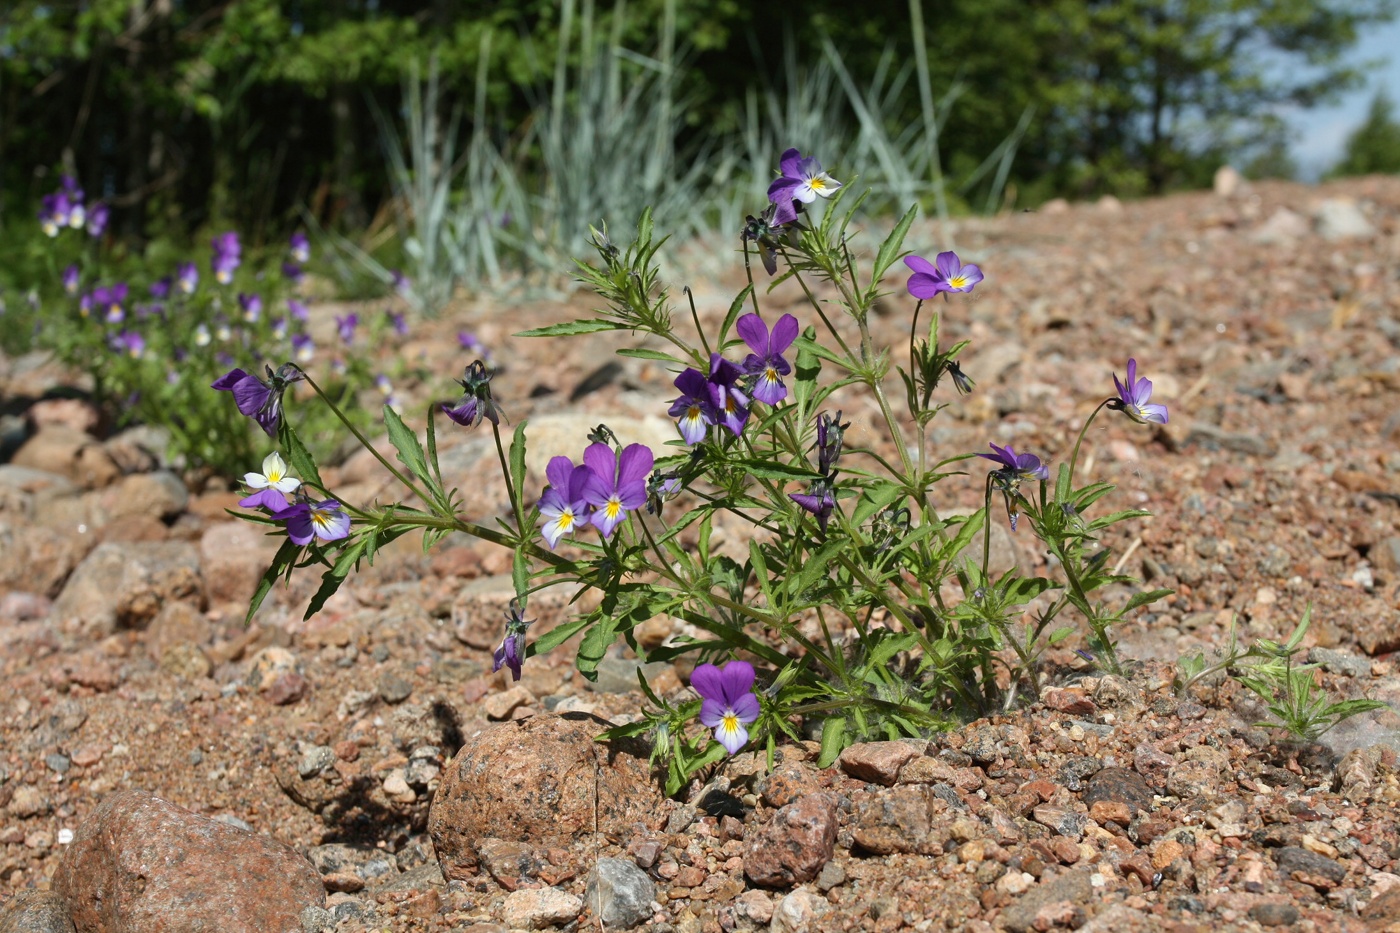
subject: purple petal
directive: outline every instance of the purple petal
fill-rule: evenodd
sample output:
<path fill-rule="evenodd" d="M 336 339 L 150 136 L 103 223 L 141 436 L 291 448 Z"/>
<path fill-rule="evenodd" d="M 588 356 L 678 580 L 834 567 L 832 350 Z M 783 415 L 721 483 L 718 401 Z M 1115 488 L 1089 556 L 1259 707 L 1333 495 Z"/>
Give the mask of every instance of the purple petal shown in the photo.
<path fill-rule="evenodd" d="M 272 393 L 271 389 L 256 377 L 249 375 L 233 386 L 232 392 L 240 412 L 246 415 L 255 415 L 262 411 Z"/>
<path fill-rule="evenodd" d="M 553 489 L 560 491 L 561 495 L 567 495 L 575 466 L 569 458 L 561 455 L 550 459 L 546 469 L 546 473 L 549 484 Z"/>
<path fill-rule="evenodd" d="M 1136 376 L 1136 362 L 1135 358 L 1130 358 L 1128 362 L 1126 374 L 1126 381 L 1130 386 L 1135 382 Z"/>
<path fill-rule="evenodd" d="M 767 196 L 770 202 L 781 205 L 789 202 L 795 197 L 794 192 L 802 182 L 799 178 L 785 176 L 774 180 L 770 185 L 767 192 Z"/>
<path fill-rule="evenodd" d="M 279 512 L 287 507 L 287 502 L 284 494 L 272 488 L 264 488 L 238 501 L 238 506 L 245 508 L 265 508 L 272 512 Z"/>
<path fill-rule="evenodd" d="M 692 687 L 702 698 L 724 702 L 724 682 L 720 669 L 713 664 L 705 663 L 696 667 L 692 673 L 690 683 Z M 705 723 L 711 726 L 715 723 Z"/>
<path fill-rule="evenodd" d="M 223 391 L 232 391 L 233 387 L 244 379 L 248 377 L 248 374 L 240 368 L 235 368 L 217 379 L 211 384 L 211 388 Z"/>
<path fill-rule="evenodd" d="M 604 498 L 616 488 L 616 475 L 617 461 L 615 451 L 606 444 L 595 442 L 586 449 L 583 458 L 585 466 L 599 479 L 606 490 Z"/>
<path fill-rule="evenodd" d="M 754 384 L 753 393 L 753 398 L 770 406 L 776 405 L 787 397 L 788 391 L 781 379 L 771 379 L 766 375 L 760 375 Z"/>
<path fill-rule="evenodd" d="M 794 205 L 794 201 L 790 195 L 785 195 L 775 198 L 770 192 L 769 198 L 776 206 L 772 217 L 770 226 L 777 227 L 793 223 L 797 221 L 797 212 Z M 797 182 L 793 182 L 792 187 L 796 188 Z"/>
<path fill-rule="evenodd" d="M 737 699 L 731 708 L 740 722 L 747 723 L 755 721 L 760 714 L 761 708 L 756 696 L 750 692 Z"/>
<path fill-rule="evenodd" d="M 727 663 L 721 672 L 722 688 L 726 703 L 732 706 L 743 696 L 749 693 L 755 680 L 755 670 L 749 662 L 738 660 Z"/>
<path fill-rule="evenodd" d="M 780 158 L 780 169 L 784 176 L 798 176 L 800 172 L 800 168 L 802 161 L 802 157 L 800 151 L 796 148 L 789 148 L 783 152 Z"/>
<path fill-rule="evenodd" d="M 914 297 L 921 300 L 928 300 L 934 298 L 941 292 L 949 290 L 947 283 L 936 275 L 923 273 L 916 273 L 910 277 L 907 283 L 907 290 Z"/>
<path fill-rule="evenodd" d="M 768 329 L 758 314 L 751 312 L 739 318 L 736 324 L 736 330 L 747 346 L 756 354 L 763 357 L 767 356 L 769 352 L 769 334 Z"/>
<path fill-rule="evenodd" d="M 641 444 L 631 444 L 624 449 L 619 461 L 618 489 L 640 483 L 644 484 L 654 465 L 654 455 L 649 448 Z"/>
<path fill-rule="evenodd" d="M 702 702 L 701 710 L 698 718 L 703 725 L 713 728 L 721 724 L 727 707 L 722 700 L 706 698 Z"/>
<path fill-rule="evenodd" d="M 799 324 L 794 315 L 785 314 L 775 323 L 768 341 L 768 351 L 770 355 L 780 356 L 794 343 L 799 331 Z"/>
<path fill-rule="evenodd" d="M 939 273 L 946 279 L 958 275 L 962 268 L 961 264 L 956 253 L 952 251 L 945 251 L 938 254 L 936 258 L 936 265 Z"/>
<path fill-rule="evenodd" d="M 1141 417 L 1146 421 L 1162 424 L 1168 424 L 1168 410 L 1165 405 L 1157 404 L 1146 404 L 1141 407 Z"/>
<path fill-rule="evenodd" d="M 971 291 L 972 288 L 983 280 L 984 276 L 979 267 L 975 264 L 968 264 L 962 268 L 960 274 L 964 281 L 962 288 L 963 291 Z"/>
<path fill-rule="evenodd" d="M 926 259 L 915 255 L 911 255 L 904 258 L 904 263 L 914 272 L 936 277 L 940 275 L 938 269 Z"/>
<path fill-rule="evenodd" d="M 693 368 L 688 368 L 674 379 L 674 386 L 690 398 L 703 398 L 706 390 L 706 380 L 704 374 Z"/>

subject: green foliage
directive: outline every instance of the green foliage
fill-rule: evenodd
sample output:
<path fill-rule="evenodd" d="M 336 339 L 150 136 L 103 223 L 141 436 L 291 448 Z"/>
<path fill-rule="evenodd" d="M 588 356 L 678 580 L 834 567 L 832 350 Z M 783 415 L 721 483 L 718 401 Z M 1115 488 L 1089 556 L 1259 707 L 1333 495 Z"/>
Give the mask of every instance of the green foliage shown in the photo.
<path fill-rule="evenodd" d="M 1394 117 L 1394 102 L 1382 91 L 1378 91 L 1372 100 L 1366 121 L 1348 136 L 1343 157 L 1330 173 L 1331 178 L 1378 173 L 1400 173 L 1400 122 Z"/>
<path fill-rule="evenodd" d="M 1294 659 L 1311 622 L 1312 609 L 1310 604 L 1288 640 L 1284 644 L 1263 638 L 1247 649 L 1239 648 L 1233 619 L 1228 647 L 1211 663 L 1203 652 L 1179 660 L 1176 690 L 1182 695 L 1193 685 L 1222 671 L 1237 680 L 1265 703 L 1274 720 L 1254 723 L 1258 727 L 1283 729 L 1294 742 L 1313 743 L 1341 722 L 1354 716 L 1388 707 L 1384 702 L 1362 699 L 1332 702 L 1315 678 L 1316 664 L 1295 664 Z"/>

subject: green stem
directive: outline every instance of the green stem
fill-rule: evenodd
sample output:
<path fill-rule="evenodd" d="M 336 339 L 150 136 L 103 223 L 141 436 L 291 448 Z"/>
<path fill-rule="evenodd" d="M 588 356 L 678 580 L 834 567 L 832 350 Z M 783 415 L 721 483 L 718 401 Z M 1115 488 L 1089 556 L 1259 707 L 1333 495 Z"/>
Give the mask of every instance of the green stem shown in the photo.
<path fill-rule="evenodd" d="M 1095 419 L 1098 413 L 1113 400 L 1108 398 L 1097 406 L 1085 422 L 1078 435 L 1071 456 L 1069 476 L 1069 485 L 1073 491 L 1074 475 L 1082 442 L 1089 427 Z"/>
<path fill-rule="evenodd" d="M 513 514 L 516 520 L 516 531 L 519 538 L 523 539 L 525 535 L 525 521 L 522 502 L 520 498 L 519 491 L 515 488 L 501 439 L 498 424 L 492 420 L 492 431 L 498 456 L 509 497 Z"/>

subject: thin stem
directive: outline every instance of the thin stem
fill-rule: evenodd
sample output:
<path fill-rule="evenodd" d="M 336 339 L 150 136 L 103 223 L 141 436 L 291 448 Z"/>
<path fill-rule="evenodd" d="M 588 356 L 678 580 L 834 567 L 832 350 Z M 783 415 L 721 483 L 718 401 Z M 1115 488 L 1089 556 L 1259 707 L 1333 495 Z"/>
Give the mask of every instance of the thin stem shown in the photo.
<path fill-rule="evenodd" d="M 436 508 L 436 502 L 421 490 L 399 470 L 393 466 L 355 426 L 314 380 L 299 367 L 297 367 L 304 379 L 341 422 L 366 449 L 373 455 L 376 460 L 408 489 L 424 503 Z"/>
<path fill-rule="evenodd" d="M 1079 433 L 1072 451 L 1069 475 L 1069 481 L 1070 489 L 1073 490 L 1074 475 L 1082 442 L 1089 427 L 1102 409 L 1113 401 L 1113 399 L 1106 399 L 1098 405 L 1086 420 Z"/>
<path fill-rule="evenodd" d="M 513 514 L 517 523 L 516 527 L 517 535 L 523 539 L 525 532 L 525 521 L 522 502 L 520 498 L 520 491 L 515 488 L 501 439 L 498 424 L 492 420 L 492 431 L 498 456 L 511 504 Z"/>
<path fill-rule="evenodd" d="M 711 354 L 711 351 L 703 328 L 699 319 L 691 288 L 687 285 L 682 288 L 687 297 L 695 326 L 704 351 L 705 356 L 708 360 Z"/>

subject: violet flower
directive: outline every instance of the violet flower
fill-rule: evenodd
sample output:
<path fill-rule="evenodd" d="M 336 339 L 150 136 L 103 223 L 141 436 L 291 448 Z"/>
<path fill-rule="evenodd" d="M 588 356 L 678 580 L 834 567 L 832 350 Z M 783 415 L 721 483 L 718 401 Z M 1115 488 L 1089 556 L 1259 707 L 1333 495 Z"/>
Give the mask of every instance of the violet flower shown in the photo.
<path fill-rule="evenodd" d="M 301 284 L 305 277 L 304 269 L 294 263 L 284 262 L 280 268 L 284 277 L 295 286 Z"/>
<path fill-rule="evenodd" d="M 287 306 L 290 313 L 296 320 L 303 322 L 309 321 L 309 310 L 304 303 L 296 299 L 288 299 Z"/>
<path fill-rule="evenodd" d="M 741 435 L 747 421 L 750 401 L 738 385 L 744 373 L 738 366 L 722 357 L 717 351 L 711 354 L 711 372 L 708 380 L 711 406 L 715 423 L 724 425 L 736 436 Z"/>
<path fill-rule="evenodd" d="M 288 506 L 284 495 L 294 493 L 301 485 L 300 480 L 289 475 L 287 465 L 279 453 L 274 451 L 264 458 L 262 465 L 263 473 L 248 472 L 244 476 L 243 481 L 246 486 L 258 491 L 239 501 L 239 505 L 246 508 L 263 507 L 277 512 Z"/>
<path fill-rule="evenodd" d="M 308 263 L 310 256 L 310 245 L 309 240 L 305 233 L 299 231 L 292 234 L 289 241 L 290 254 L 294 262 L 301 264 Z"/>
<path fill-rule="evenodd" d="M 998 447 L 995 443 L 990 443 L 993 454 L 980 453 L 975 456 L 1001 464 L 999 472 L 1009 479 L 1019 481 L 1028 479 L 1049 480 L 1049 469 L 1033 454 L 1017 454 L 1012 446 Z"/>
<path fill-rule="evenodd" d="M 683 394 L 673 402 L 668 411 L 669 415 L 677 418 L 677 425 L 682 437 L 688 445 L 694 445 L 704 439 L 708 426 L 716 422 L 711 396 L 710 385 L 703 374 L 692 368 L 688 368 L 674 379 L 674 386 Z"/>
<path fill-rule="evenodd" d="M 269 437 L 276 437 L 281 416 L 283 394 L 289 385 L 303 378 L 301 371 L 290 364 L 285 364 L 274 373 L 270 367 L 265 368 L 271 384 L 236 367 L 210 385 L 213 389 L 232 392 L 241 413 L 254 419 Z"/>
<path fill-rule="evenodd" d="M 837 411 L 834 417 L 823 412 L 818 415 L 816 427 L 817 435 L 817 447 L 819 470 L 823 477 L 830 477 L 843 449 L 845 430 L 850 427 L 850 423 L 841 423 L 841 412 Z"/>
<path fill-rule="evenodd" d="M 393 288 L 401 295 L 407 297 L 412 292 L 412 285 L 411 280 L 400 271 L 401 270 L 391 270 L 391 283 Z"/>
<path fill-rule="evenodd" d="M 281 317 L 273 320 L 271 327 L 271 333 L 274 338 L 279 340 L 285 338 L 289 332 L 290 322 L 289 318 L 285 317 Z"/>
<path fill-rule="evenodd" d="M 309 335 L 302 333 L 292 334 L 291 341 L 293 359 L 297 362 L 303 364 L 310 362 L 314 355 L 315 349 L 312 339 Z"/>
<path fill-rule="evenodd" d="M 38 216 L 42 230 L 46 236 L 52 238 L 57 237 L 62 229 L 68 226 L 72 210 L 72 206 L 66 194 L 62 192 L 57 192 L 52 194 L 44 196 L 41 201 L 41 209 Z"/>
<path fill-rule="evenodd" d="M 397 335 L 402 336 L 408 336 L 410 332 L 409 326 L 406 320 L 406 315 L 402 312 L 390 311 L 386 311 L 386 315 L 392 328 Z"/>
<path fill-rule="evenodd" d="M 582 490 L 584 500 L 594 508 L 589 520 L 607 537 L 625 517 L 625 513 L 645 506 L 647 497 L 646 480 L 654 465 L 654 455 L 650 449 L 640 444 L 627 445 L 619 457 L 611 446 L 601 443 L 593 443 L 584 451 L 584 464 L 592 475 L 586 477 Z"/>
<path fill-rule="evenodd" d="M 241 264 L 241 245 L 237 232 L 229 231 L 214 238 L 211 242 L 213 253 L 211 261 L 211 269 L 217 282 L 224 285 L 231 284 L 235 272 Z"/>
<path fill-rule="evenodd" d="M 818 195 L 826 199 L 843 186 L 823 170 L 819 161 L 812 157 L 803 158 L 797 148 L 789 148 L 780 157 L 781 176 L 770 184 L 768 191 L 768 199 L 778 207 L 773 217 L 774 226 L 796 221 L 797 213 L 794 202 L 812 203 Z"/>
<path fill-rule="evenodd" d="M 551 459 L 546 470 L 549 485 L 545 489 L 539 502 L 540 514 L 548 519 L 541 532 L 549 547 L 553 550 L 560 538 L 575 531 L 579 525 L 589 522 L 590 508 L 584 496 L 584 487 L 592 472 L 589 468 L 573 464 L 567 456 L 558 456 Z"/>
<path fill-rule="evenodd" d="M 440 403 L 440 409 L 453 421 L 465 427 L 474 427 L 483 417 L 489 420 L 495 425 L 499 425 L 500 412 L 493 400 L 490 388 L 491 374 L 480 360 L 476 360 L 465 369 L 463 380 L 457 380 L 464 390 L 464 394 L 455 407 L 445 403 Z"/>
<path fill-rule="evenodd" d="M 976 285 L 983 280 L 983 274 L 976 264 L 962 265 L 955 252 L 945 251 L 937 255 L 936 264 L 918 256 L 905 257 L 904 262 L 913 272 L 907 283 L 907 289 L 912 296 L 921 300 L 931 299 L 941 292 L 971 292 Z"/>
<path fill-rule="evenodd" d="M 501 643 L 493 654 L 493 674 L 504 666 L 509 668 L 515 681 L 520 679 L 523 662 L 526 652 L 526 643 L 525 638 L 528 627 L 535 620 L 525 620 L 521 609 L 517 600 L 512 600 L 507 614 L 506 633 Z"/>
<path fill-rule="evenodd" d="M 89 235 L 95 238 L 101 237 L 106 230 L 110 219 L 110 207 L 104 203 L 99 202 L 93 206 L 86 219 L 86 228 Z"/>
<path fill-rule="evenodd" d="M 1109 400 L 1108 407 L 1124 412 L 1129 418 L 1138 423 L 1149 423 L 1166 424 L 1168 420 L 1168 411 L 1166 406 L 1149 402 L 1152 392 L 1152 382 L 1146 378 L 1137 378 L 1136 373 L 1137 365 L 1135 359 L 1129 359 L 1127 366 L 1126 379 L 1120 382 L 1115 373 L 1113 377 L 1119 398 Z"/>
<path fill-rule="evenodd" d="M 353 344 L 356 330 L 359 324 L 358 314 L 352 312 L 343 317 L 335 317 L 337 332 L 340 340 L 348 346 Z"/>
<path fill-rule="evenodd" d="M 149 287 L 149 292 L 152 297 L 162 301 L 168 299 L 172 288 L 173 280 L 171 276 L 166 276 L 154 282 Z"/>
<path fill-rule="evenodd" d="M 177 286 L 182 293 L 188 295 L 193 294 L 197 287 L 199 279 L 199 273 L 196 265 L 191 262 L 181 264 L 177 267 L 176 280 Z"/>
<path fill-rule="evenodd" d="M 792 345 L 798 334 L 798 321 L 792 314 L 785 314 L 774 324 L 771 334 L 758 313 L 749 313 L 739 318 L 735 325 L 737 331 L 751 351 L 744 363 L 746 373 L 757 376 L 752 393 L 754 398 L 769 405 L 775 405 L 789 394 L 781 377 L 791 372 L 791 366 L 783 355 Z"/>
<path fill-rule="evenodd" d="M 255 323 L 260 320 L 263 309 L 263 302 L 259 294 L 239 293 L 237 297 L 238 303 L 243 313 L 244 322 Z"/>
<path fill-rule="evenodd" d="M 800 507 L 814 516 L 822 532 L 826 531 L 830 516 L 836 505 L 831 479 L 825 477 L 812 482 L 807 493 L 790 493 L 789 498 Z"/>
<path fill-rule="evenodd" d="M 65 292 L 71 295 L 77 294 L 80 284 L 80 268 L 75 264 L 67 267 L 63 272 L 61 281 Z"/>
<path fill-rule="evenodd" d="M 212 336 L 207 325 L 203 323 L 199 323 L 194 330 L 194 342 L 197 347 L 204 347 L 209 345 L 212 341 Z"/>
<path fill-rule="evenodd" d="M 316 539 L 329 542 L 346 538 L 350 534 L 351 520 L 338 501 L 329 499 L 314 504 L 308 501 L 300 501 L 270 515 L 274 520 L 285 523 L 289 539 L 295 544 L 303 547 Z"/>
<path fill-rule="evenodd" d="M 143 354 L 146 346 L 146 342 L 140 333 L 134 331 L 122 330 L 112 336 L 113 348 L 134 359 L 139 359 Z"/>
<path fill-rule="evenodd" d="M 748 742 L 748 733 L 745 726 L 758 718 L 761 711 L 757 698 L 751 690 L 756 676 L 753 666 L 748 662 L 736 660 L 728 662 L 722 669 L 708 662 L 696 667 L 691 676 L 691 685 L 702 699 L 699 717 L 702 724 L 714 730 L 714 737 L 731 755 L 735 754 Z"/>

